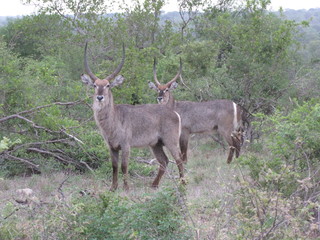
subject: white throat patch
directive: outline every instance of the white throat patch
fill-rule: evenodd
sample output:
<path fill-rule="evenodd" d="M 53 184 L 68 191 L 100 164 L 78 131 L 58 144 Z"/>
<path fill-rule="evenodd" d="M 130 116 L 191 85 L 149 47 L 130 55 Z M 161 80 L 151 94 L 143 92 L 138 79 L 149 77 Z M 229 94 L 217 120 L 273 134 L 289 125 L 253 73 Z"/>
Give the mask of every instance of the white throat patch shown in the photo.
<path fill-rule="evenodd" d="M 238 125 L 237 120 L 237 107 L 236 103 L 233 102 L 234 113 L 234 117 L 233 122 L 234 129 L 237 129 Z"/>

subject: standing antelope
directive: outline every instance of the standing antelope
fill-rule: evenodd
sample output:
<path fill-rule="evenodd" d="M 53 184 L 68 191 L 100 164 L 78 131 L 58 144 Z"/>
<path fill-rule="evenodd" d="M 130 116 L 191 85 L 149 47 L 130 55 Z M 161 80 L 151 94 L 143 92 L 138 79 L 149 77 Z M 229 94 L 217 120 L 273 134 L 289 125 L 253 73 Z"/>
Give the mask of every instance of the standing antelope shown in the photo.
<path fill-rule="evenodd" d="M 112 74 L 103 79 L 99 79 L 93 74 L 88 65 L 87 58 L 87 43 L 85 44 L 84 61 L 85 70 L 88 75 L 83 74 L 81 77 L 83 82 L 94 87 L 95 91 L 93 97 L 93 110 L 96 123 L 99 128 L 101 133 L 109 147 L 111 156 L 113 171 L 113 177 L 111 191 L 117 190 L 118 184 L 118 165 L 119 151 L 122 150 L 121 161 L 121 167 L 123 175 L 124 187 L 128 191 L 128 160 L 131 147 L 143 147 L 150 146 L 154 154 L 160 165 L 157 175 L 152 184 L 152 187 L 158 187 L 160 180 L 166 169 L 168 163 L 168 159 L 163 150 L 163 146 L 166 146 L 178 165 L 180 177 L 183 181 L 183 168 L 179 146 L 179 139 L 181 131 L 181 120 L 179 114 L 163 106 L 156 104 L 136 105 L 114 104 L 111 88 L 120 85 L 125 79 L 120 75 L 116 77 L 124 64 L 125 56 L 125 50 L 123 45 L 123 54 L 121 62 Z M 111 83 L 109 82 L 115 78 Z"/>
<path fill-rule="evenodd" d="M 231 163 L 235 150 L 237 158 L 240 154 L 240 150 L 243 140 L 242 132 L 243 134 L 242 120 L 240 106 L 229 100 L 218 100 L 203 102 L 180 101 L 176 101 L 171 93 L 178 85 L 176 81 L 181 73 L 181 61 L 179 71 L 173 79 L 165 84 L 160 84 L 157 78 L 156 71 L 156 62 L 154 61 L 153 71 L 155 84 L 153 82 L 149 82 L 149 87 L 157 91 L 158 95 L 157 100 L 159 104 L 163 104 L 176 111 L 180 114 L 182 123 L 182 129 L 180 139 L 180 146 L 182 154 L 182 158 L 183 162 L 187 162 L 187 153 L 189 137 L 191 133 L 202 133 L 216 131 L 223 136 L 229 146 L 229 154 L 227 159 L 227 163 Z"/>

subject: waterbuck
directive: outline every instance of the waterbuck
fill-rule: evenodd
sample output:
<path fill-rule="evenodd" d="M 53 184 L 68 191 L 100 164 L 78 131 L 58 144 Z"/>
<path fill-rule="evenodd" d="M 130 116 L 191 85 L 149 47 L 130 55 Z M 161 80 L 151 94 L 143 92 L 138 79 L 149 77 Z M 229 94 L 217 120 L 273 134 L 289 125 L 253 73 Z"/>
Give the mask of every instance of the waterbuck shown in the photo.
<path fill-rule="evenodd" d="M 125 49 L 123 45 L 123 54 L 121 62 L 112 74 L 101 80 L 93 74 L 88 65 L 87 58 L 87 44 L 86 42 L 84 54 L 84 64 L 85 70 L 88 75 L 83 74 L 81 78 L 84 83 L 94 87 L 93 106 L 94 117 L 102 135 L 110 150 L 113 170 L 113 175 L 111 191 L 117 190 L 118 184 L 118 165 L 119 151 L 122 150 L 121 161 L 121 168 L 123 175 L 124 186 L 125 190 L 129 190 L 128 179 L 128 160 L 131 147 L 151 147 L 153 153 L 160 164 L 158 173 L 152 184 L 152 187 L 158 187 L 160 180 L 164 173 L 169 160 L 165 154 L 162 146 L 166 146 L 176 162 L 179 170 L 180 177 L 183 182 L 183 168 L 179 143 L 179 139 L 181 131 L 181 120 L 179 114 L 168 108 L 157 104 L 132 105 L 120 104 L 114 104 L 111 88 L 119 85 L 123 83 L 124 77 L 120 75 L 116 77 L 119 73 L 124 64 L 125 58 Z"/>
<path fill-rule="evenodd" d="M 182 154 L 182 158 L 183 162 L 187 162 L 187 155 L 189 136 L 193 133 L 203 133 L 216 131 L 225 139 L 229 146 L 229 152 L 227 160 L 227 163 L 231 163 L 235 151 L 237 158 L 239 155 L 241 146 L 243 142 L 243 132 L 241 110 L 237 104 L 229 100 L 216 100 L 204 102 L 176 101 L 171 93 L 178 85 L 176 81 L 180 76 L 181 72 L 181 60 L 180 63 L 180 68 L 176 76 L 170 81 L 165 84 L 160 84 L 157 78 L 156 69 L 156 61 L 154 61 L 153 71 L 155 83 L 149 81 L 149 87 L 157 91 L 158 95 L 157 100 L 159 104 L 168 106 L 169 108 L 178 112 L 181 116 L 182 128 L 180 139 L 180 146 Z"/>

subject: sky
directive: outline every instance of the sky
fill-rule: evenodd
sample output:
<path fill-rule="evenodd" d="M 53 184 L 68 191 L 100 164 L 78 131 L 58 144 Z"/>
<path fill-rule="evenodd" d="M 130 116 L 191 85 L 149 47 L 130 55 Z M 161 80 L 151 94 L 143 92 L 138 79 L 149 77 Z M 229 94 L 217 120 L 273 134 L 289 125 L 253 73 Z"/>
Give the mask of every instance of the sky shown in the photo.
<path fill-rule="evenodd" d="M 34 12 L 35 12 L 35 8 L 33 6 L 23 5 L 20 0 L 0 0 L 0 16 L 11 16 L 24 15 L 28 15 Z M 284 9 L 288 8 L 297 10 L 298 9 L 305 9 L 307 10 L 311 8 L 320 8 L 320 0 L 272 0 L 271 9 L 274 10 L 278 10 L 280 6 Z M 176 11 L 177 9 L 177 1 L 175 0 L 166 0 L 167 3 L 163 10 L 166 12 L 171 11 Z"/>

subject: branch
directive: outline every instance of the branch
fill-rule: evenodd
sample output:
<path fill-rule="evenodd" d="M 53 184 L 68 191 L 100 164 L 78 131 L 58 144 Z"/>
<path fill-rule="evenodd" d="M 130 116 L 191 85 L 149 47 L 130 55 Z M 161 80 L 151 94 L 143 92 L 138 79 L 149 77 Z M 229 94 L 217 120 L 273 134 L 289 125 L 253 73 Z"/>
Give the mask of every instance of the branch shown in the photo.
<path fill-rule="evenodd" d="M 72 105 L 76 105 L 85 101 L 87 98 L 86 99 L 82 99 L 74 102 L 56 102 L 49 104 L 41 106 L 36 107 L 31 109 L 19 112 L 15 114 L 11 115 L 1 118 L 0 119 L 0 123 L 8 120 L 14 118 L 18 118 L 22 116 L 20 115 L 27 114 L 28 114 L 44 108 L 47 108 L 56 105 L 67 106 Z"/>
<path fill-rule="evenodd" d="M 20 210 L 20 208 L 15 208 L 13 211 L 3 218 L 5 220 L 12 216 L 14 213 Z"/>
<path fill-rule="evenodd" d="M 32 121 L 31 120 L 17 114 L 15 114 L 1 119 L 0 118 L 0 122 L 1 124 L 2 120 L 4 121 L 9 119 L 16 118 L 23 120 L 29 123 L 35 128 L 39 129 L 43 129 L 45 131 L 50 133 L 54 133 L 55 132 L 44 127 L 40 126 L 36 124 Z"/>
<path fill-rule="evenodd" d="M 95 175 L 94 171 L 86 162 L 82 161 L 80 161 L 80 163 L 86 166 L 91 172 L 92 173 Z"/>
<path fill-rule="evenodd" d="M 76 137 L 72 135 L 67 133 L 66 131 L 62 129 L 59 131 L 53 131 L 49 129 L 42 126 L 38 125 L 31 120 L 24 117 L 20 115 L 16 114 L 0 119 L 0 124 L 2 119 L 2 121 L 4 121 L 9 119 L 16 118 L 23 120 L 31 124 L 32 126 L 33 127 L 37 129 L 41 129 L 45 131 L 45 132 L 52 133 L 58 133 L 56 134 L 62 133 L 66 135 L 70 138 L 82 144 L 84 144 L 81 140 Z M 27 112 L 26 110 L 25 112 Z M 30 112 L 29 110 L 28 112 Z"/>
<path fill-rule="evenodd" d="M 72 135 L 67 133 L 65 130 L 61 130 L 61 132 L 73 139 L 78 142 L 82 144 L 83 144 L 85 143 L 76 137 Z"/>
<path fill-rule="evenodd" d="M 71 162 L 71 160 L 67 160 L 60 156 L 52 152 L 45 150 L 37 148 L 28 148 L 27 150 L 35 152 L 42 154 L 48 155 L 53 157 L 62 162 L 69 164 L 71 163 L 79 166 L 79 164 L 75 162 L 77 161 L 72 160 Z"/>
<path fill-rule="evenodd" d="M 183 79 L 181 73 L 180 76 L 180 80 L 183 85 L 190 91 L 192 90 L 185 84 L 185 83 Z"/>
<path fill-rule="evenodd" d="M 63 184 L 68 180 L 70 176 L 67 176 L 61 183 L 58 188 L 58 192 L 61 194 L 62 198 L 62 200 L 65 200 L 65 197 L 63 193 L 62 188 Z"/>
<path fill-rule="evenodd" d="M 54 143 L 68 143 L 66 142 L 70 139 L 66 138 L 64 139 L 51 140 L 40 142 L 35 142 L 22 144 L 15 147 L 7 151 L 9 153 L 13 152 L 21 148 L 28 146 L 34 145 L 38 145 Z"/>
<path fill-rule="evenodd" d="M 33 163 L 29 160 L 14 156 L 10 154 L 6 153 L 4 155 L 11 159 L 23 162 L 31 166 L 37 170 L 38 172 L 39 170 L 39 165 L 37 165 Z"/>

